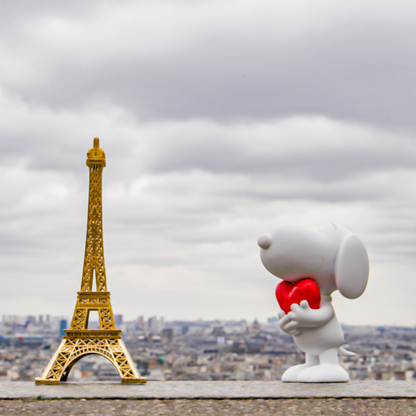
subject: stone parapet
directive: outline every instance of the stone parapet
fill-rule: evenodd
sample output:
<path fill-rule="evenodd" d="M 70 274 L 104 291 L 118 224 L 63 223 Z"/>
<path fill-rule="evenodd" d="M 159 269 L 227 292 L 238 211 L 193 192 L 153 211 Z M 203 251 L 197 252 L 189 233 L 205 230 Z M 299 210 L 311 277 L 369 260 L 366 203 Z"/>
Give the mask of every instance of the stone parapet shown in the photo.
<path fill-rule="evenodd" d="M 46 385 L 37 386 L 34 382 L 0 382 L 0 399 L 24 399 L 41 397 L 45 399 L 255 399 L 335 398 L 409 398 L 416 399 L 416 382 L 398 381 L 353 381 L 346 383 L 307 384 L 289 383 L 283 383 L 279 381 L 181 381 L 151 382 L 142 385 L 114 383 L 108 382 L 80 383 L 63 382 L 60 386 Z"/>

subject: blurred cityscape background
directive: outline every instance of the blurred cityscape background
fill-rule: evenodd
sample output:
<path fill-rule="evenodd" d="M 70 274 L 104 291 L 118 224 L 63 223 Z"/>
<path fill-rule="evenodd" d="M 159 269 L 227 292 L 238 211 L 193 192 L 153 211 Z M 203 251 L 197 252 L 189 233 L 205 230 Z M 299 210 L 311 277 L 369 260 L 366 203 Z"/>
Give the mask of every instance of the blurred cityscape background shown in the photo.
<path fill-rule="evenodd" d="M 286 368 L 304 361 L 303 355 L 293 342 L 293 338 L 279 330 L 277 318 L 273 317 L 264 322 L 240 320 L 188 321 L 165 321 L 163 317 L 149 317 L 139 316 L 136 320 L 124 322 L 123 315 L 115 315 L 116 325 L 123 330 L 123 338 L 141 374 L 154 381 L 173 380 L 279 380 Z M 351 379 L 396 380 L 416 381 L 416 327 L 380 326 L 343 326 L 346 340 L 346 348 L 356 353 L 353 358 L 340 357 L 342 365 L 349 370 Z M 60 342 L 68 323 L 68 317 L 3 315 L 0 327 L 0 381 L 32 381 L 41 374 Z M 100 380 L 119 381 L 119 376 L 111 363 L 101 356 L 94 355 L 82 358 L 72 369 L 68 381 L 96 381 Z M 89 328 L 98 328 L 98 320 L 90 322 Z"/>

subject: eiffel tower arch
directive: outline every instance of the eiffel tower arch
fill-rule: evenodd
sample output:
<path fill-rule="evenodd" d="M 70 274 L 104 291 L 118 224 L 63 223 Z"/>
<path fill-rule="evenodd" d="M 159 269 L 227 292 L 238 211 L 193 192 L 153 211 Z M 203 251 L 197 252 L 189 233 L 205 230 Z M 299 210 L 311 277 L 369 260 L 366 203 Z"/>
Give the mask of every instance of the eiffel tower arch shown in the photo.
<path fill-rule="evenodd" d="M 110 294 L 107 290 L 107 284 L 104 259 L 102 213 L 102 171 L 106 164 L 105 153 L 99 146 L 99 139 L 95 138 L 93 148 L 88 151 L 86 163 L 89 168 L 89 192 L 86 243 L 81 290 L 78 294 L 77 301 L 71 323 L 54 355 L 45 369 L 41 377 L 35 379 L 35 384 L 58 384 L 62 381 L 67 381 L 68 376 L 75 363 L 87 355 L 101 355 L 110 361 L 118 372 L 123 383 L 145 383 L 146 379 L 139 374 L 121 336 L 122 331 L 116 328 L 110 298 Z M 98 311 L 100 329 L 88 329 L 89 316 L 91 311 Z M 96 282 L 96 290 L 93 292 L 93 285 L 94 277 Z"/>
<path fill-rule="evenodd" d="M 53 358 L 53 364 L 47 367 L 48 372 L 45 383 L 38 383 L 42 379 L 37 379 L 37 384 L 59 384 L 54 382 L 55 380 L 66 381 L 73 366 L 82 358 L 89 355 L 98 355 L 102 356 L 112 363 L 118 372 L 123 382 L 144 382 L 135 380 L 140 377 L 135 368 L 124 344 L 121 339 L 115 339 L 105 338 L 100 340 L 93 334 L 92 336 L 83 338 L 72 338 L 63 339 Z"/>

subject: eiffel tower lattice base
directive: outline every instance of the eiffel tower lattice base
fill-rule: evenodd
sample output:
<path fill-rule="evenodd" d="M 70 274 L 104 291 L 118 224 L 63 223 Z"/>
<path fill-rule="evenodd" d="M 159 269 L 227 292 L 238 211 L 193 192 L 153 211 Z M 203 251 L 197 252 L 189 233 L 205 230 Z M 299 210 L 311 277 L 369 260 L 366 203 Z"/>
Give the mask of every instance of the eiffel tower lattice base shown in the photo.
<path fill-rule="evenodd" d="M 146 378 L 139 375 L 120 335 L 121 330 L 93 330 L 87 331 L 65 330 L 66 335 L 40 378 L 36 378 L 35 383 L 53 385 L 60 384 L 60 381 L 66 381 L 69 373 L 71 369 L 77 361 L 86 356 L 94 354 L 100 355 L 108 359 L 114 366 L 117 370 L 123 383 L 146 383 Z"/>

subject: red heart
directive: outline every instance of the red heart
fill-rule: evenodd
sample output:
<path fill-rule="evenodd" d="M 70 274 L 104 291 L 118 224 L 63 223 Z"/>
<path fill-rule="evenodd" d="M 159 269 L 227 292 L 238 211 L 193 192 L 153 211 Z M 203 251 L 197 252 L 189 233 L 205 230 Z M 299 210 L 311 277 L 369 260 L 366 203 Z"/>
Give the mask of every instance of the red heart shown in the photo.
<path fill-rule="evenodd" d="M 283 281 L 276 286 L 276 298 L 280 307 L 286 314 L 291 311 L 290 306 L 294 303 L 300 304 L 301 300 L 307 300 L 311 309 L 319 309 L 321 297 L 319 287 L 312 279 L 304 279 L 295 284 L 285 281 Z"/>

